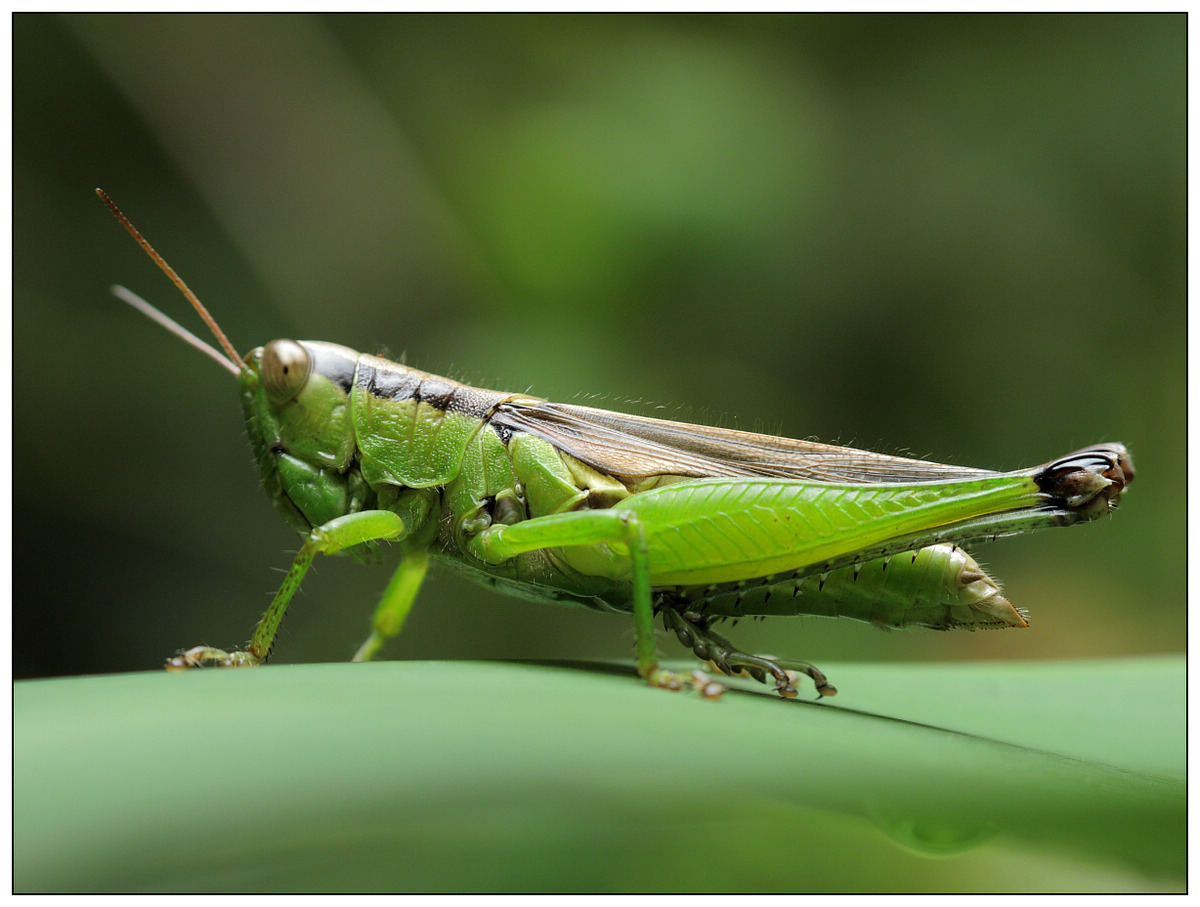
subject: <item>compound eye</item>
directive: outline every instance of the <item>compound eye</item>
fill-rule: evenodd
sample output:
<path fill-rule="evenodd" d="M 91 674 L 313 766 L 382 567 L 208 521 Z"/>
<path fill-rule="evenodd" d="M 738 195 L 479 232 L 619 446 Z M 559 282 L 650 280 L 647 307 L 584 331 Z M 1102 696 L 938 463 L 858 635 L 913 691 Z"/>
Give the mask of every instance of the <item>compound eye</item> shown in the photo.
<path fill-rule="evenodd" d="M 280 405 L 294 398 L 303 387 L 312 368 L 312 358 L 306 349 L 299 343 L 285 338 L 269 342 L 263 349 L 260 376 L 269 401 L 276 405 Z"/>

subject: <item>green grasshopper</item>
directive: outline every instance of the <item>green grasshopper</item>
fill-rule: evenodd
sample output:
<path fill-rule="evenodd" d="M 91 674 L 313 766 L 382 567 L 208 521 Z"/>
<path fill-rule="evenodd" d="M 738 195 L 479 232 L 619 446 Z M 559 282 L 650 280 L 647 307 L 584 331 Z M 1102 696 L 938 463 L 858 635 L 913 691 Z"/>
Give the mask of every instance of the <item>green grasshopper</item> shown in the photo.
<path fill-rule="evenodd" d="M 809 676 L 822 696 L 837 692 L 815 666 L 742 652 L 712 629 L 720 618 L 810 614 L 860 619 L 885 627 L 968 628 L 1027 627 L 1026 618 L 959 544 L 1094 519 L 1111 511 L 1134 474 L 1128 451 L 1116 442 L 1086 448 L 1039 467 L 1001 474 L 809 442 L 629 415 L 462 384 L 331 343 L 277 339 L 241 358 L 195 295 L 101 190 L 96 190 L 121 223 L 188 299 L 226 351 L 222 354 L 120 286 L 114 293 L 210 356 L 236 376 L 249 436 L 267 494 L 305 542 L 245 651 L 196 647 L 168 661 L 169 670 L 265 663 L 285 611 L 316 554 L 348 553 L 365 563 L 377 559 L 379 542 L 398 543 L 404 556 L 375 611 L 369 636 L 353 659 L 368 662 L 402 627 L 433 557 L 509 594 L 633 616 L 638 674 L 654 687 L 694 688 L 714 697 L 724 689 L 700 672 L 682 676 L 657 664 L 654 615 L 700 658 L 724 674 L 745 673 L 794 698 L 800 673 Z"/>

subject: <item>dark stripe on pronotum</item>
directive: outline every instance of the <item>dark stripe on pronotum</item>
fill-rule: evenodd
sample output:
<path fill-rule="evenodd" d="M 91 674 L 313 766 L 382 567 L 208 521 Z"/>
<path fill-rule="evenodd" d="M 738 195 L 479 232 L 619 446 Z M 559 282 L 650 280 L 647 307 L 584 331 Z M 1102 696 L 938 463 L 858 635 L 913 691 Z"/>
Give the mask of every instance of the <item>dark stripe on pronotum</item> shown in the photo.
<path fill-rule="evenodd" d="M 434 376 L 427 376 L 420 383 L 417 393 L 418 401 L 443 411 L 449 410 L 456 391 L 456 385 Z"/>
<path fill-rule="evenodd" d="M 410 371 L 398 369 L 381 369 L 362 364 L 357 375 L 357 386 L 383 400 L 402 401 L 410 399 L 417 395 L 420 384 L 419 378 Z"/>
<path fill-rule="evenodd" d="M 458 413 L 484 421 L 489 420 L 497 405 L 511 395 L 506 393 L 476 388 L 425 373 L 400 367 L 382 368 L 367 364 L 360 359 L 355 383 L 357 387 L 368 392 L 378 399 L 394 402 L 413 400 L 441 411 Z"/>

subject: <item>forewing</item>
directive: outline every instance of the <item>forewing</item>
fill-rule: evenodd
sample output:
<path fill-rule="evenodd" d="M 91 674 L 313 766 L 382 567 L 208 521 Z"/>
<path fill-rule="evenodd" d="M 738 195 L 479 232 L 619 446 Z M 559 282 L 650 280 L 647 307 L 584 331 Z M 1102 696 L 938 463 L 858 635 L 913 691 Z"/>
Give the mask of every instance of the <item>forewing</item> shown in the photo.
<path fill-rule="evenodd" d="M 962 479 L 988 474 L 985 470 L 963 468 L 812 442 L 630 415 L 589 407 L 530 400 L 512 400 L 499 406 L 490 420 L 498 427 L 535 434 L 601 472 L 623 479 L 637 480 L 662 475 L 698 478 L 752 476 L 787 478 L 827 483 L 921 483 Z"/>

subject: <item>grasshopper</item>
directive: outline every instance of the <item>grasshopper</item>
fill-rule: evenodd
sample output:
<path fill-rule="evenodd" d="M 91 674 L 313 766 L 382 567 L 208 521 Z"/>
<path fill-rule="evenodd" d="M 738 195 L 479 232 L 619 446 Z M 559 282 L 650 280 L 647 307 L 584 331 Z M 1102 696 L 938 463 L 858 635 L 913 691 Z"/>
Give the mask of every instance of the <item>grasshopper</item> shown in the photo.
<path fill-rule="evenodd" d="M 399 545 L 404 556 L 376 608 L 368 637 L 353 659 L 367 662 L 402 628 L 433 557 L 509 594 L 633 616 L 637 671 L 652 687 L 693 688 L 715 698 L 724 688 L 701 672 L 680 676 L 657 663 L 654 615 L 701 659 L 723 674 L 745 673 L 794 698 L 801 673 L 826 697 L 837 691 L 813 665 L 742 652 L 712 628 L 721 618 L 806 614 L 853 618 L 885 627 L 967 628 L 1027 627 L 1026 618 L 960 544 L 1094 519 L 1113 510 L 1134 474 L 1129 454 L 1120 443 L 1097 444 L 1035 468 L 1006 472 L 965 468 L 811 442 L 635 416 L 463 384 L 328 342 L 277 339 L 241 357 L 195 295 L 101 190 L 96 190 L 121 223 L 188 299 L 225 351 L 219 352 L 121 286 L 114 293 L 216 360 L 236 377 L 250 441 L 267 493 L 287 523 L 305 539 L 294 562 L 245 650 L 226 651 L 201 645 L 168 660 L 168 669 L 259 665 L 267 660 L 285 610 L 316 555 L 347 553 L 366 563 L 377 559 L 382 541 Z"/>

